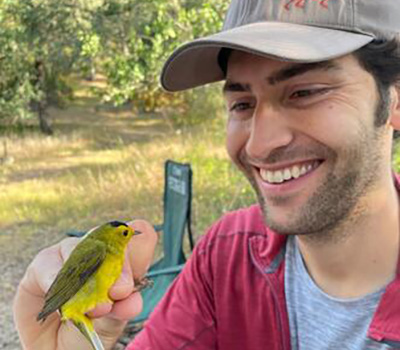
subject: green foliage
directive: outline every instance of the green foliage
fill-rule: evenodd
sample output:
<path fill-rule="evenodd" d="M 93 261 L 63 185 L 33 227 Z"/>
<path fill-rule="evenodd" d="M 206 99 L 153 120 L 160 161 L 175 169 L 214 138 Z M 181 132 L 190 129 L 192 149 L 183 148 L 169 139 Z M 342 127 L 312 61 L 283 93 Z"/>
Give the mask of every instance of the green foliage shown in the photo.
<path fill-rule="evenodd" d="M 28 106 L 31 99 L 35 96 L 30 79 L 30 73 L 27 69 L 28 66 L 26 58 L 22 53 L 19 41 L 21 33 L 13 18 L 5 9 L 0 7 L 0 23 L 3 23 L 0 27 L 0 118 L 0 122 L 8 121 L 13 124 L 29 116 Z"/>
<path fill-rule="evenodd" d="M 189 126 L 204 124 L 210 127 L 214 124 L 218 127 L 224 119 L 225 111 L 223 96 L 221 91 L 222 87 L 218 84 L 213 84 L 215 85 L 204 87 L 200 87 L 177 95 L 169 101 L 169 105 L 167 105 L 162 109 L 168 119 L 172 122 L 174 126 L 179 128 Z"/>
<path fill-rule="evenodd" d="M 71 87 L 67 84 L 68 76 L 77 72 L 82 76 L 93 76 L 96 69 L 107 77 L 107 86 L 102 92 L 103 100 L 116 105 L 131 103 L 139 110 L 150 111 L 173 109 L 174 113 L 166 113 L 174 124 L 179 125 L 183 123 L 195 124 L 204 119 L 198 112 L 193 113 L 189 112 L 192 105 L 198 106 L 199 103 L 209 106 L 221 104 L 215 99 L 213 91 L 209 97 L 203 90 L 178 94 L 167 94 L 160 88 L 159 77 L 163 62 L 176 47 L 186 41 L 215 32 L 222 26 L 222 16 L 227 6 L 227 0 L 90 0 L 2 0 L 0 4 L 0 65 L 1 71 L 0 92 L 0 119 L 13 121 L 33 115 L 30 107 L 37 105 L 42 111 L 50 104 L 61 104 L 72 95 Z M 208 115 L 213 115 L 216 111 L 211 111 Z"/>
<path fill-rule="evenodd" d="M 15 6 L 20 18 L 21 28 L 23 28 L 23 38 L 28 50 L 27 54 L 35 70 L 40 63 L 43 67 L 43 81 L 42 81 L 36 81 L 35 88 L 40 91 L 48 102 L 59 103 L 63 98 L 68 90 L 62 77 L 71 73 L 74 65 L 82 56 L 81 54 L 83 42 L 86 38 L 82 33 L 91 29 L 91 16 L 89 10 L 84 1 L 61 0 L 61 1 L 44 0 L 36 1 L 35 0 L 15 2 Z M 37 80 L 40 80 L 38 72 L 34 72 Z"/>
<path fill-rule="evenodd" d="M 71 95 L 71 90 L 65 83 L 64 76 L 71 73 L 73 65 L 80 57 L 80 41 L 76 34 L 80 28 L 86 28 L 91 25 L 86 16 L 87 9 L 78 6 L 78 1 L 23 0 L 15 1 L 0 1 L 0 68 L 1 72 L 0 93 L 0 118 L 3 123 L 16 124 L 19 120 L 33 116 L 33 107 L 41 110 L 42 114 L 49 103 L 61 103 L 64 97 Z"/>
<path fill-rule="evenodd" d="M 176 111 L 172 114 L 168 113 L 173 122 L 195 124 L 200 120 L 198 111 L 193 114 L 189 112 L 194 101 L 199 97 L 201 101 L 219 104 L 214 96 L 206 97 L 204 91 L 173 94 L 166 93 L 160 88 L 159 77 L 162 66 L 169 54 L 179 45 L 189 40 L 215 32 L 222 26 L 222 13 L 226 10 L 227 2 L 220 0 L 211 2 L 207 1 L 161 0 L 151 0 L 144 2 L 136 0 L 128 0 L 122 3 L 109 0 L 103 14 L 99 19 L 97 27 L 103 29 L 103 48 L 107 47 L 107 54 L 104 58 L 103 70 L 107 75 L 109 86 L 104 95 L 105 100 L 119 105 L 131 100 L 139 110 L 151 111 L 167 109 Z M 209 115 L 215 114 L 214 110 Z"/>

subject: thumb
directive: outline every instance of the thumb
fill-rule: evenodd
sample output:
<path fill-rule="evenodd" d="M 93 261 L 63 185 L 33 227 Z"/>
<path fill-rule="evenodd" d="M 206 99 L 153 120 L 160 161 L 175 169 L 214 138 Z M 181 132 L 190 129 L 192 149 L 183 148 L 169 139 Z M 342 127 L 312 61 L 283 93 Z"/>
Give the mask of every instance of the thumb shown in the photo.
<path fill-rule="evenodd" d="M 158 236 L 152 225 L 148 222 L 144 220 L 136 220 L 129 223 L 129 226 L 143 233 L 133 237 L 129 243 L 127 253 L 134 279 L 140 279 L 145 275 L 149 268 L 153 260 L 153 258 L 158 239 Z"/>

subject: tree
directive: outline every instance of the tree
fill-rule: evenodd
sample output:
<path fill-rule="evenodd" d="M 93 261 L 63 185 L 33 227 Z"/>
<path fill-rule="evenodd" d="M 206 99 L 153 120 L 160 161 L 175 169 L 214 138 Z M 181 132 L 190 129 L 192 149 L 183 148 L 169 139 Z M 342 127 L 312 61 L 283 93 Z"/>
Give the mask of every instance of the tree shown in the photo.
<path fill-rule="evenodd" d="M 171 52 L 181 43 L 219 30 L 222 25 L 222 13 L 226 10 L 227 2 L 220 0 L 209 1 L 205 0 L 150 0 L 146 1 L 132 0 L 119 1 L 113 0 L 106 0 L 97 13 L 95 28 L 102 39 L 103 53 L 103 70 L 107 75 L 109 86 L 104 96 L 105 100 L 120 104 L 131 101 L 140 109 L 149 110 L 161 109 L 167 106 L 184 109 L 192 98 L 192 93 L 177 94 L 173 95 L 163 92 L 159 83 L 159 76 L 163 63 Z"/>
<path fill-rule="evenodd" d="M 180 43 L 215 31 L 222 26 L 222 14 L 228 5 L 225 0 L 78 0 L 0 0 L 0 66 L 1 70 L 0 93 L 0 119 L 13 123 L 20 119 L 32 116 L 33 112 L 37 113 L 41 130 L 48 135 L 53 132 L 47 118 L 46 109 L 51 104 L 58 105 L 72 93 L 66 78 L 73 73 L 78 72 L 83 76 L 93 76 L 96 67 L 106 75 L 108 84 L 103 95 L 104 100 L 119 105 L 130 102 L 140 110 L 159 110 L 170 108 L 185 114 L 197 93 L 189 92 L 173 95 L 163 92 L 159 84 L 159 76 L 162 65 L 166 58 Z"/>
<path fill-rule="evenodd" d="M 17 19 L 8 10 L 8 2 L 0 2 L 0 77 L 0 121 L 7 121 L 12 124 L 19 120 L 27 118 L 31 115 L 29 111 L 29 104 L 31 100 L 36 97 L 30 79 L 29 63 L 24 53 L 25 51 L 24 43 L 21 39 L 23 35 Z"/>
<path fill-rule="evenodd" d="M 0 12 L 6 20 L 0 22 L 1 37 L 5 43 L 6 70 L 7 78 L 1 88 L 0 94 L 9 114 L 30 116 L 29 106 L 34 108 L 38 115 L 40 128 L 45 134 L 51 134 L 52 130 L 46 116 L 46 110 L 49 104 L 59 104 L 63 97 L 71 91 L 63 78 L 73 72 L 74 66 L 81 58 L 82 43 L 79 34 L 90 31 L 93 12 L 101 2 L 96 1 L 72 0 L 24 0 L 16 1 L 8 0 L 0 3 Z M 25 113 L 18 113 L 19 109 Z"/>

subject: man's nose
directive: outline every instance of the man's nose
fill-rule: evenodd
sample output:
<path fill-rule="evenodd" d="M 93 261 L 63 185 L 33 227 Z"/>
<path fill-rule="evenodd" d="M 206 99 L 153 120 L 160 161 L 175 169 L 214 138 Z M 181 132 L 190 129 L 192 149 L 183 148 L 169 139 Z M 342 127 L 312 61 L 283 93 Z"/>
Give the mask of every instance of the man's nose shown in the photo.
<path fill-rule="evenodd" d="M 266 105 L 259 105 L 255 110 L 250 127 L 249 136 L 246 146 L 246 151 L 249 157 L 255 159 L 265 159 L 275 149 L 287 146 L 291 143 L 294 137 L 293 131 L 290 127 L 288 118 L 283 113 L 282 109 L 265 104 Z"/>

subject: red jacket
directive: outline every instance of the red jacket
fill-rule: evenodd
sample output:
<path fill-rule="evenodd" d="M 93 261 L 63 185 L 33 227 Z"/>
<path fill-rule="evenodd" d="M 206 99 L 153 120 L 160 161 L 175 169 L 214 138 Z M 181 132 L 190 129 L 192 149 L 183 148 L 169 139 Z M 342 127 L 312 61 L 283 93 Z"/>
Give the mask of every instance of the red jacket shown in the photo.
<path fill-rule="evenodd" d="M 127 350 L 166 350 L 176 349 L 209 350 L 213 349 L 228 350 L 290 350 L 290 341 L 289 326 L 284 293 L 285 236 L 275 234 L 264 225 L 260 207 L 255 205 L 226 215 L 214 225 L 205 237 L 198 243 L 192 256 L 181 273 L 151 316 L 143 330 L 129 346 Z M 375 340 L 400 348 L 400 279 L 398 274 L 396 279 L 387 287 L 371 323 L 368 335 Z"/>

